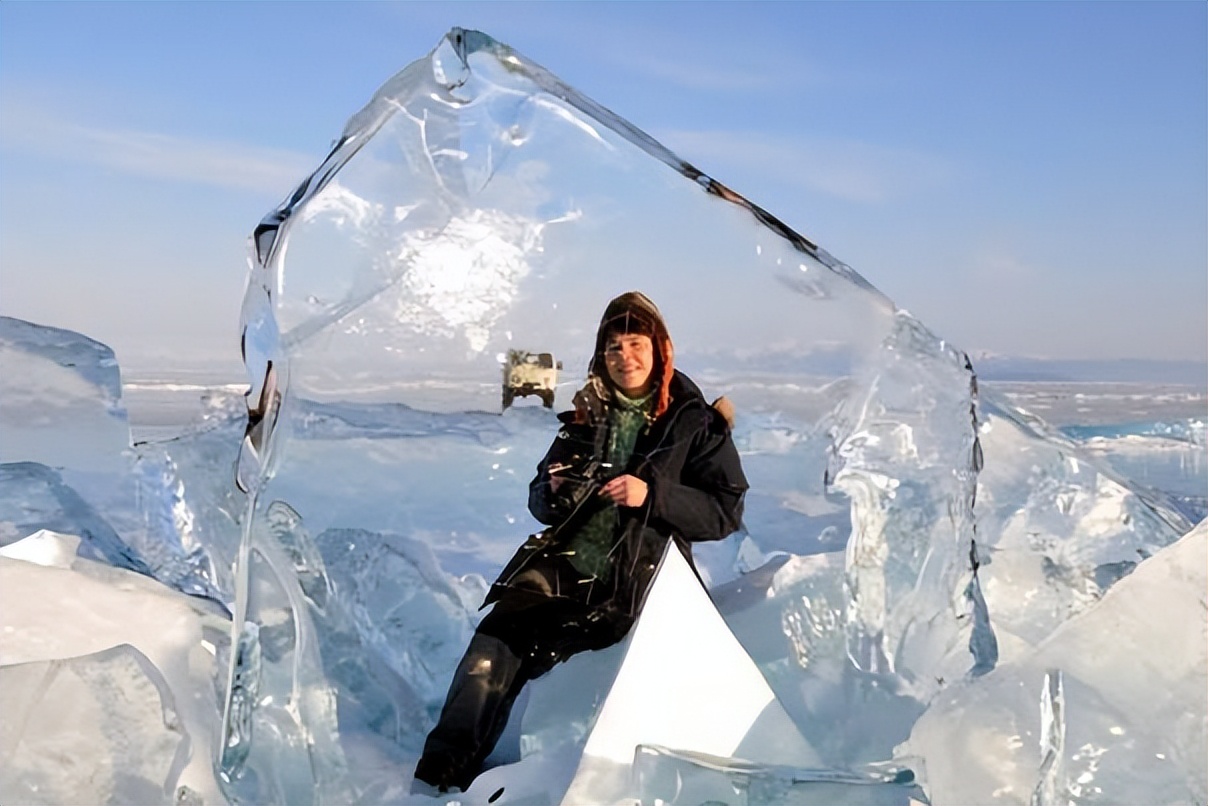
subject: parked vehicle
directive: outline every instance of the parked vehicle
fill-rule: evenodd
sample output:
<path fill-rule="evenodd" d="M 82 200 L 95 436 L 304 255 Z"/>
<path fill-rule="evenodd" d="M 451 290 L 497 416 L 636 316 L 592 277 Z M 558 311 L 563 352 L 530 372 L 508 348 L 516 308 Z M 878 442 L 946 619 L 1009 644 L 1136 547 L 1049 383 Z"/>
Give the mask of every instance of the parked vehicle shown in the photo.
<path fill-rule="evenodd" d="M 518 350 L 509 350 L 503 372 L 502 410 L 505 410 L 512 405 L 516 397 L 538 395 L 546 408 L 553 408 L 558 374 L 562 367 L 562 363 L 554 360 L 552 353 L 535 353 Z"/>

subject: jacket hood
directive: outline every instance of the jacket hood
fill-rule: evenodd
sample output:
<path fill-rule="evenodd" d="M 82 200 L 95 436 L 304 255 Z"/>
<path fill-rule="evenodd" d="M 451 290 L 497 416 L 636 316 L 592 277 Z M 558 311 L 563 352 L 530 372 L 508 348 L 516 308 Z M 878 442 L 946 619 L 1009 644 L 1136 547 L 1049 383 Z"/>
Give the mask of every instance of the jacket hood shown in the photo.
<path fill-rule="evenodd" d="M 610 393 L 616 392 L 605 366 L 604 352 L 611 333 L 633 333 L 650 336 L 654 347 L 655 365 L 652 371 L 655 394 L 652 416 L 657 418 L 668 410 L 672 395 L 672 383 L 675 376 L 673 345 L 663 317 L 656 305 L 640 291 L 629 291 L 609 301 L 598 328 L 594 353 L 588 371 L 589 376 L 598 378 Z"/>

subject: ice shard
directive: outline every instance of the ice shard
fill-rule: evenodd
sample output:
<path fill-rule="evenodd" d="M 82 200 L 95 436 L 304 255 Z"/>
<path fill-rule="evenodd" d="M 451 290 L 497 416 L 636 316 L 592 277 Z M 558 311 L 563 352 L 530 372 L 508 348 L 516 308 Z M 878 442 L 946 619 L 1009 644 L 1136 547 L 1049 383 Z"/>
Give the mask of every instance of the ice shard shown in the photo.
<path fill-rule="evenodd" d="M 865 806 L 912 806 L 925 798 L 910 768 L 892 764 L 869 765 L 858 769 L 814 769 L 752 763 L 745 760 L 672 750 L 655 746 L 642 746 L 635 761 L 637 802 L 644 806 L 709 803 L 721 806 L 752 806 L 775 803 L 785 806 L 826 806 L 837 803 Z"/>
<path fill-rule="evenodd" d="M 240 404 L 237 411 L 217 406 L 181 434 L 165 441 L 144 441 L 134 446 L 130 471 L 140 516 L 138 527 L 143 554 L 149 558 L 156 577 L 184 592 L 208 596 L 233 607 L 235 600 L 233 568 L 240 541 L 240 521 L 245 501 L 229 471 L 237 459 L 239 438 L 246 420 Z"/>
<path fill-rule="evenodd" d="M 984 677 L 941 693 L 918 721 L 901 752 L 923 760 L 928 794 L 935 805 L 986 802 L 1010 804 L 1057 803 L 1198 803 L 1208 795 L 1208 617 L 1204 605 L 1208 559 L 1208 523 L 1203 522 L 1190 533 L 1144 562 L 1107 592 L 1097 604 L 1059 627 L 1033 651 L 1002 665 Z"/>
<path fill-rule="evenodd" d="M 979 401 L 979 442 L 986 458 L 977 483 L 976 574 L 967 588 L 969 635 L 973 664 L 958 665 L 960 653 L 936 657 L 926 666 L 899 658 L 898 674 L 862 671 L 844 656 L 847 619 L 844 586 L 847 564 L 843 553 L 834 550 L 806 557 L 765 557 L 765 566 L 713 591 L 720 608 L 789 711 L 828 765 L 845 766 L 891 758 L 894 745 L 904 741 L 929 701 L 927 686 L 936 691 L 1026 655 L 1068 620 L 1089 609 L 1141 563 L 1177 539 L 1186 522 L 1158 498 L 1149 497 L 1041 422 L 985 398 Z M 909 679 L 900 672 L 931 667 L 931 680 Z M 810 502 L 811 512 L 825 516 L 824 502 Z"/>
<path fill-rule="evenodd" d="M 159 670 L 140 652 L 127 644 L 89 656 L 0 667 L 0 697 L 5 715 L 0 754 L 0 799 L 14 803 L 94 803 L 98 804 L 167 803 L 174 797 L 178 779 L 191 751 L 189 737 L 180 722 L 171 690 Z"/>
<path fill-rule="evenodd" d="M 42 528 L 77 535 L 83 539 L 82 555 L 152 576 L 187 593 L 234 601 L 233 586 L 227 585 L 229 596 L 223 594 L 238 537 L 230 540 L 224 569 L 220 529 L 208 529 L 200 536 L 193 527 L 194 513 L 183 500 L 177 471 L 169 456 L 146 446 L 132 447 L 127 415 L 123 405 L 120 368 L 112 349 L 80 333 L 0 316 L 0 434 L 0 546 L 21 539 Z M 213 507 L 202 508 L 207 526 L 213 519 Z M 221 443 L 233 455 L 229 438 Z"/>
<path fill-rule="evenodd" d="M 767 579 L 762 572 L 749 574 L 742 582 L 750 585 L 750 592 L 729 584 L 712 593 L 727 621 L 762 672 L 788 713 L 827 767 L 847 768 L 892 758 L 895 745 L 905 740 L 925 705 L 896 675 L 864 671 L 851 662 L 846 653 L 845 555 L 842 551 L 789 558 L 775 566 L 769 562 Z"/>
<path fill-rule="evenodd" d="M 1031 495 L 1029 469 L 1014 461 L 987 484 L 982 439 L 1016 432 L 981 400 L 968 356 L 898 308 L 856 272 L 764 210 L 510 48 L 479 32 L 454 29 L 427 55 L 388 80 L 351 120 L 322 164 L 255 228 L 240 340 L 251 383 L 235 478 L 244 494 L 233 576 L 236 631 L 220 764 L 232 796 L 266 802 L 372 798 L 386 790 L 357 788 L 391 717 L 418 707 L 428 718 L 398 731 L 386 752 L 406 775 L 409 744 L 429 727 L 456 655 L 453 646 L 477 618 L 466 595 L 498 572 L 514 547 L 539 526 L 525 510 L 528 480 L 558 426 L 553 414 L 530 400 L 508 407 L 501 371 L 510 349 L 549 355 L 565 368 L 555 390 L 555 409 L 565 408 L 584 377 L 601 306 L 619 292 L 638 288 L 659 303 L 676 344 L 675 361 L 711 395 L 726 393 L 739 412 L 734 434 L 750 481 L 743 532 L 697 555 L 737 634 L 802 732 L 859 710 L 861 730 L 815 747 L 824 766 L 847 766 L 886 759 L 936 693 L 1037 641 L 1077 611 L 1065 603 L 1092 578 L 1098 595 L 1126 572 L 1127 553 L 1152 552 L 1178 537 L 1177 522 L 1120 483 L 1117 524 L 1078 543 L 1078 562 L 1057 560 L 1055 603 L 1038 623 L 1003 617 L 1009 636 L 1000 641 L 995 607 L 1041 583 L 1007 574 L 1010 536 L 1068 497 Z M 1065 458 L 1044 435 L 1024 430 L 1029 445 L 1043 443 L 1048 478 Z M 827 558 L 801 576 L 773 581 L 778 572 L 820 552 Z M 1030 570 L 1055 553 L 1024 545 L 1020 557 Z M 401 569 L 397 592 L 373 564 Z M 392 675 L 406 684 L 394 700 L 382 692 Z M 986 497 L 996 509 L 988 524 L 977 521 Z M 1079 492 L 1100 477 L 1087 474 L 1069 482 Z M 543 750 L 530 744 L 523 763 L 539 764 Z M 1052 532 L 1055 544 L 1072 536 L 1064 522 Z M 366 664 L 340 664 L 354 646 Z"/>
<path fill-rule="evenodd" d="M 8 545 L 44 529 L 79 536 L 82 541 L 81 555 L 122 568 L 150 574 L 150 570 L 137 552 L 124 542 L 105 518 L 101 515 L 71 487 L 65 484 L 59 471 L 36 462 L 11 462 L 0 466 L 0 523 L 3 527 L 0 545 Z"/>
<path fill-rule="evenodd" d="M 1087 609 L 1145 560 L 1189 531 L 1192 525 L 1174 505 L 1140 489 L 1038 419 L 993 401 L 983 401 L 982 441 L 987 459 L 979 478 L 978 551 L 986 602 L 1007 656 L 1021 647 L 1034 647 L 1068 619 Z"/>
<path fill-rule="evenodd" d="M 126 412 L 122 404 L 120 371 L 112 349 L 79 333 L 0 316 L 0 426 L 0 543 L 10 543 L 43 528 L 81 535 L 87 556 L 146 573 L 149 569 L 137 550 L 118 534 L 107 506 L 114 498 L 121 497 L 130 439 Z"/>
<path fill-rule="evenodd" d="M 212 737 L 218 732 L 220 695 L 227 687 L 215 658 L 225 654 L 231 624 L 219 606 L 206 600 L 184 596 L 147 576 L 75 556 L 81 538 L 43 530 L 0 550 L 0 584 L 4 605 L 0 610 L 0 691 L 4 716 L 0 724 L 0 797 L 7 803 L 172 803 L 183 786 L 208 803 L 224 802 L 212 770 Z"/>
<path fill-rule="evenodd" d="M 122 452 L 131 446 L 126 412 L 121 400 L 121 379 L 116 357 L 110 347 L 73 331 L 39 325 L 10 317 L 0 317 L 0 396 L 5 404 L 0 410 L 0 430 L 6 435 L 0 442 L 0 462 L 32 462 L 87 471 L 114 471 L 119 469 Z"/>

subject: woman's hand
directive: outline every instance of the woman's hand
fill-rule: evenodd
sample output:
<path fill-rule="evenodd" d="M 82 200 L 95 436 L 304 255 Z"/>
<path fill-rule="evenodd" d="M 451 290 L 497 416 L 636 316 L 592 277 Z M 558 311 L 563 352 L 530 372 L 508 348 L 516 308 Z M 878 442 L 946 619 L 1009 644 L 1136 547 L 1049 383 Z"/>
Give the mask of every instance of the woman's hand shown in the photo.
<path fill-rule="evenodd" d="M 632 475 L 625 474 L 611 480 L 601 488 L 599 494 L 610 498 L 617 506 L 638 507 L 645 503 L 648 493 L 648 486 L 646 482 Z"/>

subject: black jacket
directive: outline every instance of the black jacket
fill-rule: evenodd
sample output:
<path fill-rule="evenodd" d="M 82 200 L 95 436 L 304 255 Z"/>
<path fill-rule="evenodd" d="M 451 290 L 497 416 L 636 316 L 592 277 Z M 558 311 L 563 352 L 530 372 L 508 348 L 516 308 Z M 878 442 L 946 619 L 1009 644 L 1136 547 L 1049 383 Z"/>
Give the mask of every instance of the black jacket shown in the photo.
<path fill-rule="evenodd" d="M 529 508 L 536 519 L 550 527 L 527 541 L 512 558 L 490 590 L 483 606 L 513 594 L 563 597 L 632 618 L 638 614 L 668 540 L 673 540 L 691 565 L 690 542 L 722 539 L 739 528 L 747 483 L 726 420 L 706 402 L 699 389 L 685 374 L 676 371 L 671 383 L 671 402 L 666 412 L 641 430 L 626 468 L 601 468 L 596 464 L 603 439 L 594 426 L 573 423 L 571 413 L 560 416 L 564 423 L 530 485 Z M 609 505 L 596 496 L 599 488 L 607 480 L 627 472 L 648 483 L 648 496 L 642 507 L 617 507 L 610 575 L 607 579 L 583 578 L 564 557 L 567 537 L 583 519 Z M 567 480 L 554 492 L 550 486 L 550 470 L 562 466 Z"/>

